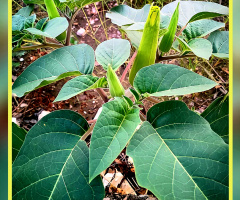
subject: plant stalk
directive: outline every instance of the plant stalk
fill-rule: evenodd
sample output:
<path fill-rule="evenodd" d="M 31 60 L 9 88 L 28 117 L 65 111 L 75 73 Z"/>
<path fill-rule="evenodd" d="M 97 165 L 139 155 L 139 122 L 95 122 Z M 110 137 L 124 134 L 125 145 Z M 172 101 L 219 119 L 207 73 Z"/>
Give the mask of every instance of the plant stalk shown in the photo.
<path fill-rule="evenodd" d="M 146 117 L 140 110 L 140 114 L 139 112 L 140 115 L 140 119 L 143 121 L 146 121 Z"/>
<path fill-rule="evenodd" d="M 86 133 L 81 137 L 81 140 L 84 140 L 82 141 L 86 140 L 86 139 L 92 132 L 96 122 L 94 122 L 90 127 Z"/>
<path fill-rule="evenodd" d="M 72 16 L 70 20 L 68 20 L 69 22 L 69 26 L 68 27 L 66 41 L 65 46 L 69 46 L 70 45 L 70 41 L 72 29 L 72 26 L 77 15 L 81 8 L 80 8 L 76 10 Z"/>
<path fill-rule="evenodd" d="M 137 53 L 137 51 L 135 51 L 129 62 L 122 75 L 120 79 L 121 84 L 122 82 L 125 78 L 128 71 L 132 65 L 136 57 Z"/>
<path fill-rule="evenodd" d="M 108 98 L 106 94 L 102 88 L 97 88 L 96 90 L 101 97 L 105 103 L 108 102 L 109 99 Z"/>
<path fill-rule="evenodd" d="M 180 35 L 187 26 L 189 24 L 186 24 L 186 25 L 182 27 L 180 31 L 176 34 L 175 40 L 173 41 L 175 41 L 177 36 L 178 38 Z"/>

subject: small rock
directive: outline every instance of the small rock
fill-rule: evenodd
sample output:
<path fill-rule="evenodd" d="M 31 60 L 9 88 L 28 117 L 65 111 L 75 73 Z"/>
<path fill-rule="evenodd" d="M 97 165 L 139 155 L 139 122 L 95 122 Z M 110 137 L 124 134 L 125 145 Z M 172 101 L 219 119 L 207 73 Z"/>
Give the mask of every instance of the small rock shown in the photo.
<path fill-rule="evenodd" d="M 121 185 L 122 186 L 120 188 L 124 191 L 121 193 L 125 195 L 126 194 L 131 194 L 136 195 L 136 193 L 135 192 L 126 179 L 125 179 Z"/>
<path fill-rule="evenodd" d="M 12 79 L 14 82 L 17 78 L 17 76 L 12 75 Z"/>
<path fill-rule="evenodd" d="M 128 162 L 131 164 L 133 164 L 133 159 L 129 156 L 128 158 Z"/>
<path fill-rule="evenodd" d="M 25 103 L 23 103 L 19 106 L 22 108 L 29 106 Z"/>
<path fill-rule="evenodd" d="M 118 184 L 120 183 L 123 178 L 123 177 L 122 173 L 118 172 L 114 173 L 116 174 L 112 173 L 107 173 L 103 178 L 104 189 L 110 182 L 111 184 L 111 185 L 117 188 Z M 113 178 L 114 176 L 114 180 Z"/>
<path fill-rule="evenodd" d="M 95 20 L 94 19 L 90 19 L 90 23 L 91 25 L 95 23 Z"/>
<path fill-rule="evenodd" d="M 157 198 L 153 197 L 149 197 L 145 200 L 157 200 Z"/>
<path fill-rule="evenodd" d="M 33 119 L 32 118 L 29 122 L 33 124 L 36 124 L 37 122 L 37 120 Z"/>
<path fill-rule="evenodd" d="M 96 11 L 95 7 L 92 7 L 91 13 L 93 14 L 97 14 L 97 9 Z"/>
<path fill-rule="evenodd" d="M 86 31 L 85 30 L 84 28 L 81 28 L 77 31 L 77 35 L 80 36 L 84 36 Z"/>
<path fill-rule="evenodd" d="M 13 122 L 19 126 L 20 124 L 19 123 L 15 117 L 12 117 L 12 122 Z"/>
<path fill-rule="evenodd" d="M 44 110 L 39 114 L 38 119 L 38 121 L 51 112 L 47 111 L 44 111 Z"/>

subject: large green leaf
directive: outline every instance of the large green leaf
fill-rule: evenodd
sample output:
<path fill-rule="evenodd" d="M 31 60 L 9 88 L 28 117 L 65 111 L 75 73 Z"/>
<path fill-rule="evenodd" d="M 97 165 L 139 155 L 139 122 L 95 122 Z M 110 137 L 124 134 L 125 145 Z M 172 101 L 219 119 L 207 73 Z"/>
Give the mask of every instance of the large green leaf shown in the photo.
<path fill-rule="evenodd" d="M 144 122 L 139 130 L 133 136 L 127 149 L 127 154 L 133 158 L 136 174 L 137 181 L 139 185 L 148 189 L 154 193 L 160 199 L 187 199 L 196 200 L 200 199 L 219 200 L 223 200 L 228 199 L 228 146 L 210 127 L 207 121 L 197 114 L 189 110 L 183 102 L 177 101 L 167 101 L 154 106 L 147 112 L 147 120 L 150 122 Z"/>
<path fill-rule="evenodd" d="M 83 92 L 89 90 L 99 88 L 105 88 L 107 85 L 107 81 L 105 77 L 100 78 L 91 76 L 92 75 L 83 75 L 72 79 L 65 84 L 60 91 L 54 102 L 66 100 Z"/>
<path fill-rule="evenodd" d="M 178 21 L 179 15 L 179 3 L 178 3 L 176 8 L 173 14 L 170 22 L 168 27 L 168 31 L 163 37 L 160 44 L 159 49 L 163 52 L 168 52 L 170 50 L 174 40 L 175 35 L 177 28 Z"/>
<path fill-rule="evenodd" d="M 127 40 L 121 39 L 117 39 L 113 38 L 115 39 L 108 40 L 101 43 L 96 49 L 95 53 L 97 62 L 102 65 L 106 72 L 110 64 L 114 71 L 115 71 L 127 60 L 130 55 L 130 51 L 131 47 L 129 41 Z"/>
<path fill-rule="evenodd" d="M 54 51 L 49 54 L 42 57 L 38 59 L 29 66 L 16 80 L 13 85 L 13 93 L 20 97 L 29 92 L 34 90 L 66 77 L 71 76 L 85 74 L 91 74 L 93 70 L 95 61 L 94 56 L 94 51 L 89 45 L 85 44 L 81 44 L 77 45 L 71 46 L 61 48 Z"/>
<path fill-rule="evenodd" d="M 149 66 L 142 69 L 138 72 L 134 80 L 134 88 L 141 94 L 145 96 L 162 96 L 183 95 L 208 90 L 218 84 L 211 80 L 199 75 L 196 73 L 181 67 L 175 65 L 165 64 L 155 64 L 150 66 Z"/>
<path fill-rule="evenodd" d="M 220 58 L 229 58 L 229 32 L 227 31 L 216 31 L 212 33 L 211 33 L 208 39 L 212 44 L 213 48 L 213 55 Z"/>
<path fill-rule="evenodd" d="M 28 133 L 16 160 L 13 162 L 13 199 L 67 199 L 90 200 L 88 199 L 101 200 L 104 196 L 104 191 L 101 178 L 99 176 L 89 184 L 89 153 L 85 142 L 80 140 L 81 136 L 86 132 L 89 126 L 86 120 L 81 115 L 69 110 L 59 110 L 51 113 L 40 120 Z"/>
<path fill-rule="evenodd" d="M 181 47 L 182 53 L 191 52 L 192 52 L 197 56 L 208 60 L 209 58 L 212 54 L 212 46 L 210 42 L 206 39 L 200 38 L 196 38 L 189 41 L 188 43 L 184 41 L 185 40 L 177 36 L 177 39 Z"/>
<path fill-rule="evenodd" d="M 17 15 L 21 15 L 25 17 L 31 16 L 30 15 L 32 12 L 34 8 L 31 4 L 31 6 L 27 6 L 20 9 L 16 14 Z"/>
<path fill-rule="evenodd" d="M 35 27 L 36 29 L 43 30 L 43 29 L 46 24 L 48 20 L 48 17 L 44 18 L 43 18 L 38 21 Z"/>
<path fill-rule="evenodd" d="M 143 30 L 128 30 L 128 26 L 122 26 L 121 28 L 125 33 L 126 31 L 127 36 L 130 40 L 132 45 L 136 48 L 139 48 L 140 42 L 143 34 Z"/>
<path fill-rule="evenodd" d="M 198 20 L 202 19 L 211 18 L 223 15 L 228 15 L 229 11 L 228 7 L 223 6 L 219 4 L 211 2 L 195 1 L 180 1 L 179 14 L 179 19 L 178 23 L 180 26 L 184 26 L 188 23 Z M 172 16 L 179 1 L 175 1 L 173 2 L 168 4 L 164 6 L 161 10 L 162 14 L 166 15 L 170 17 Z"/>
<path fill-rule="evenodd" d="M 24 30 L 22 29 L 26 29 L 32 27 L 33 27 L 36 17 L 36 15 L 35 14 L 30 16 L 26 17 L 22 15 L 17 14 L 12 16 L 12 30 L 14 33 L 17 32 Z"/>
<path fill-rule="evenodd" d="M 225 27 L 225 24 L 223 23 L 212 20 L 206 19 L 202 19 L 204 20 L 200 20 L 189 23 L 185 29 L 183 31 L 184 34 L 188 40 L 190 40 L 199 37 L 203 37 L 221 28 Z"/>
<path fill-rule="evenodd" d="M 107 103 L 103 105 L 103 109 L 93 130 L 90 147 L 90 181 L 92 181 L 95 177 L 109 166 L 119 154 L 126 145 L 134 133 L 136 128 L 140 122 L 139 113 L 139 108 L 130 108 L 128 103 L 124 99 L 120 98 L 116 98 L 116 99 Z"/>
<path fill-rule="evenodd" d="M 19 127 L 19 126 L 12 122 L 12 161 L 14 161 L 17 156 L 22 145 L 24 141 L 25 137 L 27 133 L 24 129 Z"/>
<path fill-rule="evenodd" d="M 106 17 L 111 19 L 112 23 L 116 24 L 119 26 L 128 25 L 133 24 L 139 22 L 146 22 L 150 8 L 150 6 L 151 5 L 147 4 L 141 9 L 136 9 L 129 7 L 131 6 L 124 5 L 120 5 L 112 8 L 106 15 Z"/>
<path fill-rule="evenodd" d="M 226 97 L 220 97 L 215 100 L 201 115 L 204 118 L 209 122 L 212 129 L 214 131 L 222 137 L 227 144 L 229 140 L 228 135 L 229 137 L 229 100 L 228 96 Z"/>
<path fill-rule="evenodd" d="M 68 22 L 66 18 L 64 17 L 58 17 L 53 19 L 49 21 L 48 21 L 42 30 L 40 30 L 36 28 L 30 28 L 26 29 L 26 30 L 35 35 L 40 35 L 45 37 L 54 38 L 55 38 L 62 33 L 68 28 Z"/>
<path fill-rule="evenodd" d="M 142 9 L 136 9 L 129 7 L 131 6 L 124 5 L 120 5 L 112 8 L 106 15 L 106 17 L 111 19 L 112 23 L 117 24 L 115 25 L 121 26 L 128 25 L 128 30 L 143 30 L 150 8 L 151 5 L 150 4 L 146 4 Z M 166 15 L 162 15 L 161 13 L 160 22 L 160 28 L 163 29 L 167 28 L 170 21 L 170 17 Z"/>

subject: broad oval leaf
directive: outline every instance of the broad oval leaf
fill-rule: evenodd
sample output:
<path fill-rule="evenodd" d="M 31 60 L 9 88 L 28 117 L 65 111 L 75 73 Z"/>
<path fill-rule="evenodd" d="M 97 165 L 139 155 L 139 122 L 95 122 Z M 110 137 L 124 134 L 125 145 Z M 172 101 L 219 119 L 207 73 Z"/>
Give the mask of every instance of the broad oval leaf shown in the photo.
<path fill-rule="evenodd" d="M 150 8 L 150 5 L 148 4 L 141 9 L 136 9 L 129 7 L 131 6 L 124 5 L 120 5 L 112 8 L 106 15 L 106 17 L 111 19 L 112 23 L 116 24 L 119 26 L 127 25 L 132 24 L 139 22 L 146 22 Z"/>
<path fill-rule="evenodd" d="M 124 26 L 128 25 L 128 30 L 143 30 L 151 5 L 150 4 L 146 4 L 142 9 L 134 9 L 127 5 L 121 5 L 114 7 L 108 12 L 107 11 L 106 17 L 111 19 L 112 23 L 113 23 L 119 26 Z M 160 18 L 160 27 L 161 29 L 165 29 L 167 28 L 170 21 L 170 17 L 166 15 L 162 15 L 160 12 L 161 17 Z"/>
<path fill-rule="evenodd" d="M 204 91 L 210 89 L 218 84 L 211 80 L 199 75 L 196 73 L 181 67 L 175 65 L 165 64 L 155 64 L 150 66 L 149 66 L 142 69 L 138 72 L 134 80 L 134 88 L 141 94 L 145 96 L 162 96 L 183 95 Z"/>
<path fill-rule="evenodd" d="M 14 161 L 17 156 L 24 141 L 25 137 L 27 133 L 27 131 L 25 129 L 21 128 L 16 124 L 13 121 L 12 123 L 12 161 Z"/>
<path fill-rule="evenodd" d="M 30 15 L 32 12 L 34 8 L 31 4 L 31 6 L 27 6 L 20 9 L 16 14 L 17 15 L 21 15 L 25 17 L 31 16 Z"/>
<path fill-rule="evenodd" d="M 95 61 L 94 56 L 94 51 L 89 45 L 85 44 L 80 44 L 78 45 L 70 46 L 61 48 L 54 51 L 49 54 L 42 57 L 38 59 L 30 65 L 28 67 L 16 80 L 13 85 L 13 90 L 11 91 L 19 97 L 36 89 L 44 86 L 68 76 L 74 76 L 84 74 L 91 74 L 93 70 Z"/>
<path fill-rule="evenodd" d="M 130 51 L 131 47 L 129 41 L 124 39 L 117 39 L 113 38 L 115 39 L 108 40 L 101 43 L 96 49 L 95 53 L 97 62 L 102 65 L 105 70 L 107 71 L 109 65 L 111 65 L 112 69 L 115 71 L 127 60 L 130 55 Z"/>
<path fill-rule="evenodd" d="M 46 37 L 52 38 L 56 38 L 58 36 L 66 30 L 68 26 L 68 22 L 66 18 L 64 17 L 58 17 L 53 19 L 49 21 L 48 21 L 42 30 L 40 30 L 36 28 L 30 28 L 26 29 L 26 30 L 35 35 L 40 35 Z"/>
<path fill-rule="evenodd" d="M 229 57 L 229 32 L 227 31 L 216 31 L 212 33 L 211 33 L 208 39 L 212 44 L 213 48 L 213 55 L 217 57 L 222 58 L 228 59 Z"/>
<path fill-rule="evenodd" d="M 140 96 L 136 90 L 132 88 L 129 88 L 130 91 L 133 95 L 135 99 L 135 102 L 138 102 L 140 98 Z"/>
<path fill-rule="evenodd" d="M 12 16 L 12 31 L 14 32 L 18 32 L 28 28 L 33 27 L 36 17 L 36 15 L 35 14 L 27 17 L 20 15 L 17 14 Z"/>
<path fill-rule="evenodd" d="M 122 26 L 121 28 L 125 33 L 126 31 L 127 36 L 130 40 L 132 45 L 137 49 L 139 48 L 140 43 L 143 33 L 143 31 L 141 30 L 128 30 L 128 26 Z"/>
<path fill-rule="evenodd" d="M 211 18 L 223 15 L 228 15 L 229 11 L 228 7 L 223 6 L 219 4 L 211 2 L 195 1 L 180 1 L 179 14 L 179 19 L 178 24 L 183 27 L 184 26 L 188 23 L 198 20 L 202 19 Z M 162 13 L 170 17 L 172 16 L 179 1 L 175 1 L 173 2 L 168 4 L 164 6 L 161 10 Z"/>
<path fill-rule="evenodd" d="M 177 101 L 167 101 L 154 106 L 147 112 L 147 120 L 150 122 L 144 122 L 140 128 L 133 136 L 127 149 L 127 154 L 133 158 L 136 173 L 136 177 L 139 185 L 148 189 L 156 195 L 160 199 L 190 199 L 195 200 L 200 199 L 223 200 L 228 199 L 228 146 L 210 127 L 207 121 L 197 114 L 189 110 L 183 102 Z"/>
<path fill-rule="evenodd" d="M 28 133 L 16 160 L 13 162 L 13 199 L 73 199 L 90 200 L 88 199 L 101 200 L 104 196 L 104 191 L 100 175 L 89 184 L 89 153 L 85 142 L 80 140 L 81 135 L 85 133 L 88 128 L 88 123 L 81 115 L 69 110 L 59 110 L 51 113 L 40 120 Z"/>
<path fill-rule="evenodd" d="M 125 93 L 125 91 L 122 85 L 113 69 L 112 69 L 110 65 L 109 66 L 107 72 L 107 79 L 109 86 L 109 91 L 112 97 L 122 97 Z"/>
<path fill-rule="evenodd" d="M 130 108 L 128 103 L 124 99 L 120 98 L 116 98 L 116 99 L 107 103 L 103 105 L 103 109 L 99 117 L 93 130 L 90 146 L 90 181 L 92 181 L 95 177 L 109 166 L 124 148 L 134 133 L 136 128 L 140 122 L 139 113 L 139 108 Z"/>
<path fill-rule="evenodd" d="M 185 29 L 183 31 L 184 34 L 187 39 L 188 40 L 190 40 L 199 37 L 203 37 L 221 28 L 225 27 L 225 24 L 223 23 L 212 20 L 206 19 L 202 19 L 204 20 L 200 20 L 189 23 Z"/>
<path fill-rule="evenodd" d="M 215 100 L 201 115 L 204 118 L 209 122 L 212 129 L 212 130 L 218 134 L 223 138 L 226 143 L 228 143 L 229 139 L 229 98 L 228 96 L 226 97 L 220 97 Z"/>
<path fill-rule="evenodd" d="M 44 18 L 43 18 L 38 21 L 35 27 L 36 29 L 43 30 L 44 27 L 48 20 L 48 17 Z"/>
<path fill-rule="evenodd" d="M 212 54 L 212 46 L 210 42 L 206 39 L 200 38 L 196 38 L 189 41 L 188 43 L 183 40 L 182 38 L 178 37 L 177 38 L 177 39 L 181 47 L 181 50 L 183 54 L 187 52 L 192 52 L 197 56 L 208 60 L 209 58 Z"/>
<path fill-rule="evenodd" d="M 107 81 L 105 77 L 100 78 L 91 76 L 92 75 L 83 75 L 74 78 L 70 80 L 63 86 L 58 95 L 54 101 L 54 102 L 66 100 L 83 92 L 89 90 L 99 88 L 105 88 L 107 85 Z"/>

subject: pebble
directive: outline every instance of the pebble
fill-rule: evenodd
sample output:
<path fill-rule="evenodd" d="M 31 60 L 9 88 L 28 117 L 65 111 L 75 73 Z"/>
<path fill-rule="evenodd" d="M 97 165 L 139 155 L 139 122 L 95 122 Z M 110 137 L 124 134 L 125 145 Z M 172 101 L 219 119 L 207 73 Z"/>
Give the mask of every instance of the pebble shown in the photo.
<path fill-rule="evenodd" d="M 80 36 L 84 36 L 85 34 L 85 29 L 83 28 L 81 28 L 77 31 L 77 35 Z"/>
<path fill-rule="evenodd" d="M 43 110 L 39 115 L 38 117 L 38 121 L 51 112 Z"/>

